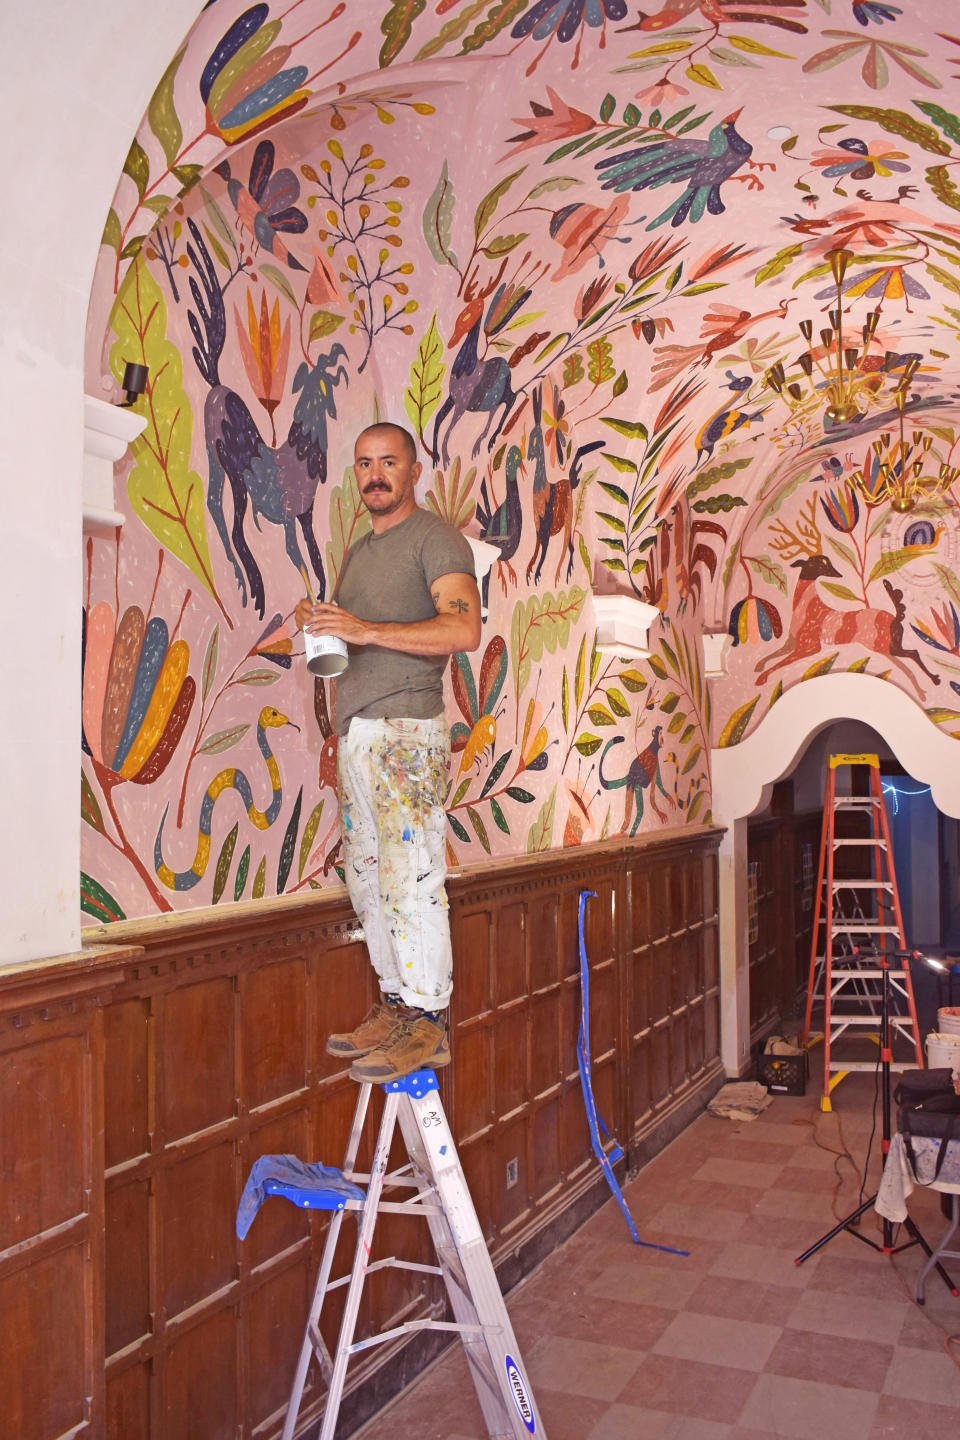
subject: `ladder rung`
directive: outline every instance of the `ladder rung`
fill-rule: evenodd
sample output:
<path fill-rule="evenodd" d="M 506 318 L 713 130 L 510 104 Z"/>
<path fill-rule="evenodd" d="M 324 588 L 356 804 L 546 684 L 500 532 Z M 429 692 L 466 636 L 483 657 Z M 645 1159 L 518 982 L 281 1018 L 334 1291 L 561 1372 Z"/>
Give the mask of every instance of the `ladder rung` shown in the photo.
<path fill-rule="evenodd" d="M 879 802 L 878 798 L 873 796 L 846 796 L 842 797 L 835 797 L 834 802 L 834 809 L 841 809 L 871 806 L 876 806 Z"/>
<path fill-rule="evenodd" d="M 833 891 L 842 889 L 865 890 L 894 889 L 893 882 L 888 880 L 869 880 L 850 879 L 846 880 L 833 880 Z"/>
<path fill-rule="evenodd" d="M 881 837 L 862 837 L 840 838 L 834 837 L 832 842 L 835 849 L 844 846 L 874 846 L 886 849 L 886 841 Z"/>
<path fill-rule="evenodd" d="M 839 969 L 831 967 L 831 980 L 838 980 L 881 979 L 884 973 L 882 969 L 871 968 L 857 969 Z M 906 972 L 902 970 L 891 970 L 886 972 L 891 981 L 906 978 Z"/>
<path fill-rule="evenodd" d="M 878 1052 L 878 1057 L 876 1061 L 831 1061 L 829 1068 L 830 1073 L 841 1072 L 862 1072 L 867 1071 L 872 1072 L 878 1069 L 881 1063 Z M 891 1071 L 901 1072 L 918 1068 L 915 1062 L 891 1062 Z"/>
<path fill-rule="evenodd" d="M 831 928 L 834 933 L 843 933 L 850 934 L 855 933 L 900 935 L 899 926 L 877 923 L 865 919 L 861 921 L 853 921 L 842 923 L 833 922 Z"/>

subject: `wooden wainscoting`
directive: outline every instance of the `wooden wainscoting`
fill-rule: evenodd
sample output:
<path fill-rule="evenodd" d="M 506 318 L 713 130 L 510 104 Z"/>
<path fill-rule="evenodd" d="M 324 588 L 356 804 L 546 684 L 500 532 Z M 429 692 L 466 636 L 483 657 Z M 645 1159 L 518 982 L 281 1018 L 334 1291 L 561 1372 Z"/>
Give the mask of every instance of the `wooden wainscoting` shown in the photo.
<path fill-rule="evenodd" d="M 339 1164 L 357 1088 L 323 1049 L 327 1032 L 352 1026 L 376 993 L 359 929 L 343 892 L 324 893 L 109 927 L 81 957 L 0 971 L 0 1343 L 6 1376 L 5 1412 L 16 1440 L 85 1435 L 107 1440 L 269 1440 L 279 1431 L 323 1236 L 323 1222 L 278 1201 L 265 1206 L 242 1244 L 233 1229 L 240 1191 L 255 1158 L 275 1151 Z M 718 1051 L 717 830 L 702 827 L 627 844 L 623 840 L 463 871 L 450 880 L 456 978 L 452 1016 L 454 1064 L 441 1074 L 442 1094 L 489 1246 L 505 1286 L 513 1283 L 606 1197 L 586 1125 L 576 1057 L 580 992 L 576 913 L 581 889 L 597 891 L 586 910 L 594 1084 L 602 1114 L 635 1168 L 692 1118 L 722 1081 Z M 438 1340 L 431 1337 L 373 1352 L 356 1369 L 343 1410 L 358 1423 L 382 1404 Z M 395 1270 L 371 1277 L 359 1323 L 363 1334 L 442 1306 L 434 1280 Z M 378 1230 L 379 1252 L 429 1260 L 426 1227 L 385 1216 Z M 313 1379 L 304 1416 L 320 1414 L 323 1390 Z M 354 1227 L 345 1226 L 340 1265 L 348 1269 Z M 333 1309 L 323 1324 L 331 1345 L 340 1315 Z"/>
<path fill-rule="evenodd" d="M 774 815 L 749 821 L 748 852 L 752 908 L 749 954 L 751 1043 L 756 1046 L 788 1016 L 792 1015 L 807 986 L 822 812 Z"/>

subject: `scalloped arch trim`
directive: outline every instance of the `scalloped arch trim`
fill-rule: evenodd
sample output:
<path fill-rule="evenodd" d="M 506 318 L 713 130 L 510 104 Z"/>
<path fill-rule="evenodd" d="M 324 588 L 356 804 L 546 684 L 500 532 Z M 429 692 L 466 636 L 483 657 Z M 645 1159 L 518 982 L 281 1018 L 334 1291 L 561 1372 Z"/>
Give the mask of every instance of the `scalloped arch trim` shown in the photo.
<path fill-rule="evenodd" d="M 810 740 L 837 720 L 854 719 L 866 722 L 882 736 L 902 765 L 916 781 L 930 785 L 935 804 L 944 814 L 960 818 L 960 743 L 941 732 L 908 696 L 894 685 L 872 676 L 846 674 L 823 676 L 791 687 L 777 702 L 754 732 L 738 746 L 712 750 L 712 810 L 717 823 L 726 824 L 754 813 L 764 800 L 766 790 L 790 772 Z"/>

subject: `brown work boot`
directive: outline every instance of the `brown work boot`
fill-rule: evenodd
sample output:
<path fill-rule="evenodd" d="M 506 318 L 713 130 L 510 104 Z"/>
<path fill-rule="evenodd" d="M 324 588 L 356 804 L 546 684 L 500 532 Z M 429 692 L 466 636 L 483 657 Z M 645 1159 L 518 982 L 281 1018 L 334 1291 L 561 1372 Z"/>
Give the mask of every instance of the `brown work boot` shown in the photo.
<path fill-rule="evenodd" d="M 327 1053 L 340 1058 L 357 1059 L 379 1049 L 390 1037 L 395 1029 L 414 1012 L 405 1006 L 391 1006 L 381 1001 L 373 1005 L 359 1025 L 351 1032 L 331 1034 L 326 1043 Z"/>
<path fill-rule="evenodd" d="M 394 1080 L 421 1068 L 439 1068 L 450 1063 L 449 1043 L 445 1024 L 434 1022 L 422 1013 L 418 1018 L 404 1020 L 379 1047 L 356 1061 L 351 1067 L 350 1074 L 355 1080 L 381 1083 Z"/>

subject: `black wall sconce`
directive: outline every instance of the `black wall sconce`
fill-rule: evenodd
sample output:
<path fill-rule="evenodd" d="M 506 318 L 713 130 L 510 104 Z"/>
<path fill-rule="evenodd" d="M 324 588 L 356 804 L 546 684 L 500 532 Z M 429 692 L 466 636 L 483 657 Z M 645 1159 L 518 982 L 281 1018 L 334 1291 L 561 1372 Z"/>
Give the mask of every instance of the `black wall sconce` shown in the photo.
<path fill-rule="evenodd" d="M 149 372 L 149 366 L 132 362 L 127 362 L 125 368 L 122 384 L 127 399 L 118 403 L 123 407 L 129 407 L 135 404 L 140 395 L 145 391 Z"/>

